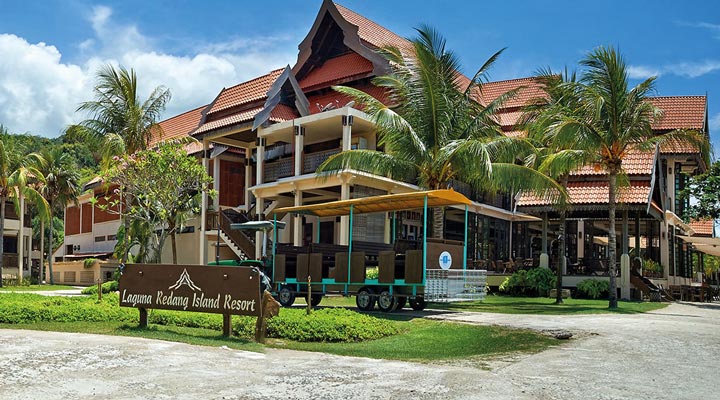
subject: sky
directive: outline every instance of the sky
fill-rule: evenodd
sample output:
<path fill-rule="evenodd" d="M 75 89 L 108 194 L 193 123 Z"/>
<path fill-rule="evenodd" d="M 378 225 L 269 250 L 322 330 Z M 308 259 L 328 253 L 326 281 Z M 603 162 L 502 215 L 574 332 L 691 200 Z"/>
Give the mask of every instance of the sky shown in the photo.
<path fill-rule="evenodd" d="M 92 99 L 92 90 L 98 66 L 108 63 L 136 69 L 143 98 L 156 86 L 165 85 L 173 95 L 163 119 L 211 102 L 220 90 L 297 61 L 297 46 L 309 31 L 322 0 L 224 1 L 129 0 L 100 2 L 85 0 L 5 1 L 0 14 L 0 123 L 12 132 L 57 137 L 65 127 L 86 117 L 75 111 L 80 102 Z M 448 47 L 460 56 L 465 74 L 472 75 L 494 51 L 507 48 L 489 74 L 492 81 L 532 76 L 539 68 L 577 69 L 577 62 L 598 45 L 617 46 L 627 61 L 632 85 L 656 75 L 656 95 L 708 95 L 710 132 L 717 148 L 720 144 L 720 1 L 561 1 L 474 1 L 342 0 L 338 2 L 402 36 L 410 38 L 421 23 L 433 26 L 447 38 Z"/>

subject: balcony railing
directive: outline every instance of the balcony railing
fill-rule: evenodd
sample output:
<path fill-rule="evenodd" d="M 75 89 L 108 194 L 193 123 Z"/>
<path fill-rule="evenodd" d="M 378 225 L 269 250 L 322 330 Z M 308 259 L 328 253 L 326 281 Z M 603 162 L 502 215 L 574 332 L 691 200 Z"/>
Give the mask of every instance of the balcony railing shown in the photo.
<path fill-rule="evenodd" d="M 305 153 L 303 161 L 303 174 L 314 173 L 320 165 L 332 155 L 337 154 L 341 152 L 341 148 L 335 148 L 316 152 L 312 153 Z"/>
<path fill-rule="evenodd" d="M 263 166 L 263 183 L 267 183 L 275 181 L 281 178 L 292 176 L 293 172 L 293 167 L 294 159 L 291 157 L 285 158 L 272 162 L 265 163 Z"/>

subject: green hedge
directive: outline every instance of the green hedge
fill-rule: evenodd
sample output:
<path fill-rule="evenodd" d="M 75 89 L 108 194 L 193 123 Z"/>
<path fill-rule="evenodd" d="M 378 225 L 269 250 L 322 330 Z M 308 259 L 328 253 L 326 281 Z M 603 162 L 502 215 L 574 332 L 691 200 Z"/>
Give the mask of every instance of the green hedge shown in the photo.
<path fill-rule="evenodd" d="M 546 295 L 549 290 L 555 287 L 556 282 L 556 278 L 552 271 L 547 268 L 535 268 L 528 270 L 520 270 L 514 273 L 510 276 L 506 278 L 499 288 L 500 292 L 516 295 L 533 296 Z"/>
<path fill-rule="evenodd" d="M 376 339 L 400 333 L 396 323 L 385 319 L 381 319 L 342 308 L 326 308 L 314 311 L 310 316 L 306 315 L 304 309 L 282 309 L 280 315 L 268 321 L 267 332 L 268 337 L 307 342 L 352 342 Z M 31 294 L 11 294 L 0 295 L 0 323 L 16 324 L 52 321 L 59 322 L 117 322 L 138 323 L 138 310 L 131 308 L 119 307 L 119 299 L 117 293 L 110 293 L 98 301 L 92 297 L 49 297 Z M 222 315 L 218 314 L 173 311 L 169 310 L 150 310 L 148 323 L 154 324 L 211 329 L 220 331 L 222 327 Z M 256 318 L 250 317 L 233 316 L 233 330 L 236 335 L 247 338 L 253 338 Z"/>
<path fill-rule="evenodd" d="M 577 289 L 576 293 L 578 298 L 599 299 L 604 298 L 608 298 L 609 294 L 609 282 L 604 280 L 592 279 L 587 279 L 580 281 L 577 285 Z"/>
<path fill-rule="evenodd" d="M 115 292 L 118 290 L 118 281 L 109 281 L 102 284 L 102 293 L 106 293 Z M 83 289 L 81 293 L 87 295 L 97 295 L 97 285 L 93 285 Z"/>

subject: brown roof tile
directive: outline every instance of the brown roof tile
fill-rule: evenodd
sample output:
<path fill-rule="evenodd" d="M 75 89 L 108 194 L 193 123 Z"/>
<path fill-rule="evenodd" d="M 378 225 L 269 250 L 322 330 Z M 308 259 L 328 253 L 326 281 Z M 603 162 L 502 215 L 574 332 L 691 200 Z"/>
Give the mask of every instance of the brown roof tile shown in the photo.
<path fill-rule="evenodd" d="M 706 96 L 671 96 L 667 97 L 653 97 L 648 99 L 657 107 L 663 111 L 662 118 L 651 127 L 655 130 L 692 129 L 704 129 L 706 104 L 707 100 Z"/>
<path fill-rule="evenodd" d="M 150 142 L 151 147 L 161 141 L 188 136 L 198 127 L 202 116 L 202 112 L 207 106 L 205 105 L 167 119 L 158 123 L 162 133 L 157 130 L 153 130 L 153 136 Z"/>
<path fill-rule="evenodd" d="M 354 25 L 358 26 L 358 34 L 361 39 L 375 48 L 379 48 L 387 45 L 391 45 L 403 49 L 407 49 L 411 47 L 411 43 L 406 39 L 396 34 L 391 31 L 343 6 L 335 3 L 335 5 L 342 16 L 345 20 Z"/>
<path fill-rule="evenodd" d="M 520 89 L 516 95 L 504 103 L 502 108 L 517 108 L 525 106 L 530 100 L 544 96 L 544 92 L 541 84 L 537 78 L 533 77 L 522 78 L 509 80 L 490 82 L 481 85 L 481 98 L 483 103 L 487 104 L 496 99 L 501 95 L 515 89 Z"/>
<path fill-rule="evenodd" d="M 197 134 L 214 130 L 245 122 L 249 122 L 253 120 L 258 113 L 265 108 L 261 106 L 235 113 L 223 118 L 205 123 L 192 133 Z M 271 113 L 269 120 L 275 122 L 280 122 L 299 117 L 293 108 L 290 107 L 283 104 L 278 104 Z"/>
<path fill-rule="evenodd" d="M 323 84 L 338 80 L 357 76 L 366 75 L 374 70 L 371 62 L 354 52 L 326 60 L 323 65 L 311 71 L 303 80 L 299 82 L 300 86 L 304 90 Z"/>
<path fill-rule="evenodd" d="M 575 205 L 588 204 L 605 204 L 609 202 L 609 192 L 607 182 L 572 182 L 568 184 L 567 190 L 570 197 L 570 203 Z M 630 187 L 618 187 L 618 203 L 633 204 L 646 204 L 648 200 L 650 192 L 650 182 L 632 182 Z M 518 202 L 518 206 L 522 207 L 548 205 L 553 205 L 551 199 L 542 198 L 530 193 L 523 194 Z"/>
<path fill-rule="evenodd" d="M 339 107 L 343 106 L 353 100 L 350 97 L 332 90 L 320 95 L 316 95 L 308 97 L 309 105 L 309 110 L 311 114 L 319 113 L 322 107 L 332 103 Z M 369 94 L 387 105 L 388 99 L 385 89 L 375 86 L 358 86 L 357 89 Z M 357 104 L 354 108 L 362 109 Z"/>
<path fill-rule="evenodd" d="M 272 71 L 267 74 L 245 82 L 222 90 L 215 101 L 209 109 L 208 114 L 211 114 L 234 107 L 260 100 L 265 99 L 268 91 L 272 85 L 284 70 L 283 68 Z"/>
<path fill-rule="evenodd" d="M 623 159 L 622 167 L 627 175 L 649 175 L 652 173 L 654 157 L 654 152 L 643 152 L 635 150 L 627 153 Z M 574 172 L 570 175 L 605 175 L 607 171 L 591 166 L 586 166 Z"/>
<path fill-rule="evenodd" d="M 702 220 L 700 221 L 692 221 L 689 223 L 690 227 L 694 230 L 696 235 L 706 235 L 710 236 L 713 235 L 714 221 L 712 220 Z"/>

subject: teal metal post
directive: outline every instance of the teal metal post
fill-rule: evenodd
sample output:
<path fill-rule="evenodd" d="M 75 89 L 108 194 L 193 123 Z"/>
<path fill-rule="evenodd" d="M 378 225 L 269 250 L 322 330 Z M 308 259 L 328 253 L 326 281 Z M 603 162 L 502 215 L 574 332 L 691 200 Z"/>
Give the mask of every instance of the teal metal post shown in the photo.
<path fill-rule="evenodd" d="M 273 270 L 272 275 L 272 279 L 273 285 L 275 282 L 275 262 L 276 254 L 277 232 L 277 216 L 275 212 L 273 215 L 273 233 L 272 254 L 272 258 L 273 256 L 272 263 Z"/>
<path fill-rule="evenodd" d="M 468 227 L 468 207 L 466 204 L 465 209 L 465 215 L 464 236 L 464 242 L 463 261 L 463 269 L 467 269 L 467 257 Z"/>
<path fill-rule="evenodd" d="M 349 222 L 349 228 L 348 251 L 348 270 L 347 285 L 345 289 L 345 293 L 347 296 L 348 292 L 351 278 L 351 266 L 352 248 L 353 226 L 353 214 L 354 208 L 352 204 L 350 205 Z"/>
<path fill-rule="evenodd" d="M 320 230 L 321 220 L 319 216 L 317 217 L 317 221 L 316 238 L 315 243 L 319 243 L 320 241 Z"/>
<path fill-rule="evenodd" d="M 423 268 L 422 283 L 424 286 L 426 277 L 427 257 L 427 222 L 428 198 L 426 194 L 424 198 L 423 217 L 424 220 L 423 225 Z"/>

